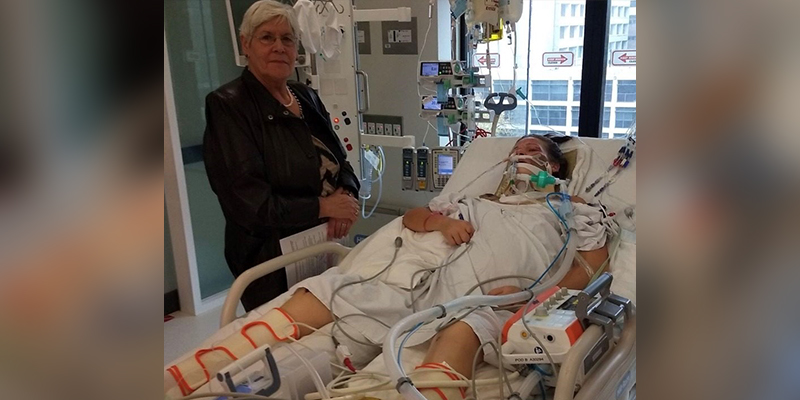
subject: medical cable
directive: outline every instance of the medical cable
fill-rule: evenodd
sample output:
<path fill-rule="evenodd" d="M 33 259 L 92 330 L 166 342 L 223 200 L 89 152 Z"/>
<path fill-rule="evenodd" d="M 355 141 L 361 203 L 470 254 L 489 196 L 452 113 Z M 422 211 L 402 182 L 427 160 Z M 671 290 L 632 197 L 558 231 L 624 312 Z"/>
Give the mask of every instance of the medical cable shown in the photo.
<path fill-rule="evenodd" d="M 509 393 L 514 393 L 513 389 L 510 384 L 507 373 L 502 367 L 502 356 L 497 345 L 494 341 L 487 341 L 480 346 L 473 357 L 471 374 L 472 378 L 470 380 L 471 384 L 472 396 L 477 399 L 477 391 L 476 389 L 477 385 L 475 384 L 477 372 L 477 363 L 478 357 L 482 352 L 483 348 L 488 345 L 492 347 L 498 357 L 499 363 L 498 372 L 500 380 L 499 384 L 500 398 L 504 398 L 503 387 L 503 383 L 505 383 L 509 389 Z"/>
<path fill-rule="evenodd" d="M 537 343 L 543 350 L 550 364 L 553 369 L 553 374 L 556 380 L 558 380 L 558 370 L 556 364 L 553 359 L 547 348 L 539 338 L 534 334 L 530 328 L 527 323 L 527 318 L 519 318 L 522 320 L 523 326 L 527 332 Z M 523 310 L 528 310 L 531 305 L 535 299 L 535 296 L 528 301 Z"/>
<path fill-rule="evenodd" d="M 532 281 L 536 281 L 536 279 L 528 276 L 520 275 L 503 275 L 505 276 L 500 276 L 484 280 L 474 285 L 464 294 L 465 296 L 470 294 L 476 289 L 486 284 L 500 280 L 507 279 L 524 279 Z"/>
<path fill-rule="evenodd" d="M 395 246 L 395 250 L 390 261 L 382 270 L 370 277 L 358 281 L 346 283 L 340 286 L 333 291 L 329 305 L 329 308 L 334 324 L 332 331 L 336 328 L 341 319 L 336 316 L 333 310 L 333 306 L 337 293 L 346 287 L 347 287 L 357 284 L 365 283 L 376 278 L 388 270 L 394 263 L 397 257 L 400 247 L 402 247 L 402 237 L 396 237 L 394 242 Z M 340 326 L 339 328 L 344 335 L 360 344 L 380 347 L 378 344 L 362 342 L 356 340 L 348 334 Z M 366 317 L 375 319 L 373 317 L 363 315 Z"/>
<path fill-rule="evenodd" d="M 472 313 L 482 307 L 477 306 L 468 309 L 468 311 L 463 314 L 459 316 L 442 323 L 435 328 L 435 330 L 437 333 L 449 327 L 462 320 Z"/>
<path fill-rule="evenodd" d="M 275 398 L 248 393 L 228 392 L 208 392 L 210 393 L 195 394 L 175 399 L 176 400 L 184 400 L 207 399 L 215 399 L 221 397 L 225 397 L 234 398 L 240 400 L 249 400 L 253 399 L 258 400 L 285 400 Z"/>
<path fill-rule="evenodd" d="M 397 357 L 400 364 L 401 372 L 402 370 L 405 375 L 405 372 L 402 365 L 402 362 L 400 362 L 402 354 L 402 351 L 408 339 L 418 330 L 423 326 L 423 323 L 418 323 L 415 327 L 411 329 L 401 342 L 398 351 Z"/>
<path fill-rule="evenodd" d="M 360 372 L 353 374 L 340 376 L 330 382 L 327 386 L 328 391 L 338 396 L 347 396 L 364 393 L 378 391 L 390 390 L 394 389 L 389 376 L 385 374 L 373 372 Z M 456 371 L 451 372 L 461 380 L 456 381 L 450 380 L 444 381 L 421 381 L 417 382 L 417 386 L 423 388 L 428 387 L 467 388 L 471 386 L 471 380 Z M 491 378 L 477 379 L 475 382 L 478 387 L 493 385 L 498 383 L 502 384 L 503 377 Z M 364 380 L 374 379 L 380 382 L 367 386 L 349 387 L 340 387 L 343 385 Z M 515 371 L 507 375 L 509 382 L 520 377 L 519 371 Z M 321 399 L 321 395 L 314 393 L 306 395 L 307 400 L 317 400 Z M 420 370 L 416 370 L 409 373 L 409 377 L 424 372 Z M 332 400 L 338 399 L 342 397 L 333 397 Z"/>
<path fill-rule="evenodd" d="M 459 255 L 442 265 L 430 268 L 419 270 L 413 273 L 411 279 L 410 288 L 411 307 L 413 312 L 416 312 L 416 302 L 420 299 L 415 297 L 414 292 L 415 290 L 414 285 L 414 281 L 418 273 L 423 273 L 428 272 L 432 273 L 448 266 L 459 259 L 463 255 L 468 252 L 472 245 L 473 244 L 469 242 L 465 244 L 464 249 Z"/>
<path fill-rule="evenodd" d="M 370 182 L 364 182 L 364 185 L 367 186 L 367 190 L 371 192 L 371 184 L 377 181 L 379 190 L 377 199 L 368 215 L 366 213 L 366 200 L 371 197 L 371 193 L 368 195 L 362 195 L 360 192 L 358 196 L 362 198 L 362 208 L 361 213 L 363 218 L 366 219 L 372 216 L 379 205 L 382 195 L 382 179 L 385 172 L 385 167 L 386 163 L 385 154 L 382 146 L 376 146 L 380 155 L 378 162 L 378 166 L 369 171 L 370 176 L 362 178 L 362 181 L 367 180 L 371 180 Z M 378 176 L 376 179 L 372 180 L 371 176 L 373 170 L 378 171 Z M 364 149 L 362 150 L 365 152 L 368 150 Z"/>
<path fill-rule="evenodd" d="M 283 347 L 285 347 L 293 353 L 301 362 L 308 370 L 311 376 L 313 382 L 316 388 L 320 393 L 325 400 L 329 400 L 330 398 L 323 381 L 317 370 L 311 365 L 311 363 L 291 346 L 287 345 Z"/>
<path fill-rule="evenodd" d="M 330 334 L 322 331 L 307 324 L 294 322 L 289 325 L 301 326 L 310 329 L 315 333 L 317 333 L 331 337 L 334 340 L 335 344 L 338 344 L 335 338 Z M 303 347 L 312 352 L 317 352 L 319 349 L 314 349 L 304 343 L 298 339 L 290 336 L 287 338 L 294 343 Z M 331 366 L 339 369 L 345 372 L 352 373 L 353 371 L 343 366 L 330 362 L 329 363 Z"/>
<path fill-rule="evenodd" d="M 502 164 L 508 161 L 508 159 L 506 158 L 496 163 L 480 174 L 475 178 L 469 182 L 463 187 L 456 192 L 456 193 L 460 193 L 471 185 L 486 174 Z"/>
<path fill-rule="evenodd" d="M 425 399 L 406 374 L 402 373 L 400 361 L 396 357 L 396 342 L 399 336 L 409 328 L 420 322 L 429 322 L 444 317 L 450 312 L 463 309 L 472 306 L 480 305 L 489 306 L 509 304 L 527 300 L 534 296 L 530 290 L 517 293 L 499 296 L 469 296 L 456 299 L 407 316 L 398 321 L 387 334 L 383 344 L 383 355 L 387 370 L 392 379 L 397 382 L 396 390 L 405 397 L 423 400 Z"/>
<path fill-rule="evenodd" d="M 567 249 L 571 236 L 571 232 L 567 224 L 567 222 L 555 209 L 549 199 L 551 195 L 562 195 L 562 201 L 569 201 L 569 196 L 563 193 L 552 192 L 546 195 L 545 199 L 551 211 L 556 215 L 566 231 L 566 238 L 563 246 L 551 263 L 533 284 L 527 288 L 531 289 L 541 281 L 555 264 L 562 254 Z M 566 258 L 562 263 L 566 262 Z"/>
<path fill-rule="evenodd" d="M 545 400 L 547 399 L 546 389 L 542 379 L 539 380 L 539 385 L 542 396 L 542 399 Z"/>
<path fill-rule="evenodd" d="M 434 0 L 430 0 L 428 6 L 428 24 L 422 46 L 418 54 L 418 59 L 416 65 L 419 66 L 421 62 L 421 59 L 425 49 L 428 40 L 429 34 L 432 24 L 432 13 L 434 2 Z M 420 89 L 421 84 L 419 74 L 417 74 L 417 89 L 418 97 L 422 97 Z M 424 144 L 424 138 L 423 140 L 423 146 Z"/>

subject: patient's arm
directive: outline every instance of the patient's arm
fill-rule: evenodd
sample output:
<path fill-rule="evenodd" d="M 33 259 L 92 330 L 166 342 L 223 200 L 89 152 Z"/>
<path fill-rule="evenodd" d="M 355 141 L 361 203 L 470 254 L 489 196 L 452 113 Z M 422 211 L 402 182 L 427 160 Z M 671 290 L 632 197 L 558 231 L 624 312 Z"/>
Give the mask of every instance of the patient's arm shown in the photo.
<path fill-rule="evenodd" d="M 578 290 L 582 290 L 588 285 L 590 278 L 589 274 L 577 258 L 572 263 L 569 271 L 559 284 L 559 286 Z M 584 259 L 591 268 L 593 275 L 601 265 L 605 262 L 609 255 L 607 245 L 605 245 L 599 249 L 587 251 L 577 251 Z"/>
<path fill-rule="evenodd" d="M 449 244 L 454 245 L 458 245 L 468 242 L 474 233 L 474 229 L 470 222 L 466 221 L 453 219 L 440 214 L 431 212 L 427 207 L 418 207 L 410 210 L 406 212 L 403 218 L 403 223 L 405 227 L 415 232 L 430 232 L 437 231 L 442 233 Z"/>

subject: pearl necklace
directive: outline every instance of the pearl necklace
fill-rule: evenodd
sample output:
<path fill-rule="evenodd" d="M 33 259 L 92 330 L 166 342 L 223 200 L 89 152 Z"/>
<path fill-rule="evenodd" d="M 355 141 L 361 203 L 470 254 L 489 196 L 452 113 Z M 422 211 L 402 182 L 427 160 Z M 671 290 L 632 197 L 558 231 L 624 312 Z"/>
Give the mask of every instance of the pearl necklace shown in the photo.
<path fill-rule="evenodd" d="M 287 108 L 294 104 L 295 99 L 294 95 L 288 87 L 287 86 L 287 90 L 288 90 L 290 94 L 290 98 L 291 98 L 289 103 L 285 104 L 281 102 L 282 105 Z"/>
<path fill-rule="evenodd" d="M 299 117 L 302 119 L 304 115 L 302 105 L 298 100 L 297 103 L 299 111 Z M 291 94 L 292 100 L 288 105 L 283 105 L 287 107 L 294 103 L 296 97 L 293 91 L 289 87 L 290 96 Z"/>

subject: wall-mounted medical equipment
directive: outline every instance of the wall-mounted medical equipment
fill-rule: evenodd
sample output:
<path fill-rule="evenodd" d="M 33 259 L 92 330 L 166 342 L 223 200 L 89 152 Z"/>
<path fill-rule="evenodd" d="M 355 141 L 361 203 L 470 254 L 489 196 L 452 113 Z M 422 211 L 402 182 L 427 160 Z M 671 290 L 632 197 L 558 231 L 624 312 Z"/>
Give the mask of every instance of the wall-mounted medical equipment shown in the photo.
<path fill-rule="evenodd" d="M 430 150 L 431 158 L 431 178 L 430 191 L 441 191 L 447 183 L 452 175 L 460 159 L 461 149 L 456 147 L 437 147 Z"/>
<path fill-rule="evenodd" d="M 419 76 L 422 78 L 438 77 L 447 77 L 462 76 L 466 74 L 466 68 L 465 63 L 458 61 L 454 61 L 425 61 L 420 63 L 420 72 Z"/>
<path fill-rule="evenodd" d="M 413 190 L 415 182 L 414 175 L 414 163 L 415 151 L 414 147 L 404 147 L 402 150 L 402 166 L 401 189 L 404 190 Z"/>
<path fill-rule="evenodd" d="M 414 185 L 416 191 L 423 191 L 428 190 L 429 170 L 429 148 L 424 146 L 416 149 L 415 164 L 415 175 L 416 181 Z"/>

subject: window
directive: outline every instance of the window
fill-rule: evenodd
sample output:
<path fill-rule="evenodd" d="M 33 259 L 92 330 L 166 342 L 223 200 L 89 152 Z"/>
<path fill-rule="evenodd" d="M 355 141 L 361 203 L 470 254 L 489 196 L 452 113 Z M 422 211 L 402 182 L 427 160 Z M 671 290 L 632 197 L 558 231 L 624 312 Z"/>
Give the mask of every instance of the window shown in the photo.
<path fill-rule="evenodd" d="M 560 38 L 563 39 L 565 38 L 566 34 L 567 27 L 566 26 L 562 26 L 561 28 L 560 26 Z"/>
<path fill-rule="evenodd" d="M 615 126 L 617 128 L 629 128 L 632 124 L 635 119 L 636 113 L 636 108 L 627 108 L 619 107 L 616 109 Z"/>
<path fill-rule="evenodd" d="M 636 6 L 636 1 L 631 1 L 630 6 L 635 8 Z"/>
<path fill-rule="evenodd" d="M 575 106 L 571 107 L 571 112 L 572 122 L 571 126 L 576 127 L 580 126 L 579 125 L 579 117 L 580 107 L 573 107 Z"/>
<path fill-rule="evenodd" d="M 576 37 L 577 27 L 578 26 L 571 26 L 570 29 L 570 38 L 572 38 Z"/>
<path fill-rule="evenodd" d="M 580 37 L 584 37 L 585 26 L 581 25 L 579 28 L 580 32 Z"/>
<path fill-rule="evenodd" d="M 636 102 L 636 80 L 620 80 L 618 84 L 618 92 L 617 101 L 622 102 Z"/>
<path fill-rule="evenodd" d="M 580 6 L 580 16 L 583 17 L 585 16 L 585 6 L 586 5 L 582 4 Z"/>
<path fill-rule="evenodd" d="M 558 126 L 566 126 L 566 106 L 531 106 L 531 125 Z"/>
<path fill-rule="evenodd" d="M 603 127 L 607 128 L 609 127 L 610 119 L 610 107 L 604 107 L 603 118 Z"/>
<path fill-rule="evenodd" d="M 567 100 L 567 87 L 568 83 L 566 80 L 550 81 L 546 81 L 533 81 L 531 91 L 531 100 L 538 100 L 565 101 Z"/>
<path fill-rule="evenodd" d="M 561 16 L 565 16 L 567 15 L 567 11 L 569 6 L 566 4 L 562 4 L 561 7 Z"/>
<path fill-rule="evenodd" d="M 573 4 L 571 7 L 571 16 L 577 16 L 578 14 L 578 6 L 577 4 Z"/>
<path fill-rule="evenodd" d="M 581 87 L 581 80 L 577 80 L 573 82 L 573 101 L 580 101 Z M 612 95 L 612 91 L 613 81 L 607 80 L 604 91 L 604 101 L 611 101 Z"/>
<path fill-rule="evenodd" d="M 577 58 L 581 59 L 582 57 L 583 59 L 583 51 L 584 47 L 579 45 L 578 50 Z"/>

